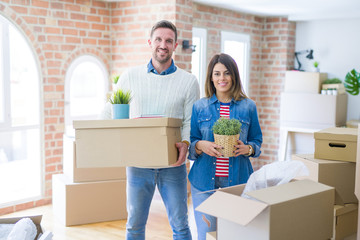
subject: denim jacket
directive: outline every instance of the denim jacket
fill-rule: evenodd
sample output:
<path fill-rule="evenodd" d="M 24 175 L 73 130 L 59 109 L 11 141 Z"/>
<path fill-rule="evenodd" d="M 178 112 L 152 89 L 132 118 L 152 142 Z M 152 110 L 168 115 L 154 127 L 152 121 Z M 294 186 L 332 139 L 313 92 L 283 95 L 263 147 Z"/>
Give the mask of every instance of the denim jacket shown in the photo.
<path fill-rule="evenodd" d="M 212 127 L 216 121 L 220 116 L 220 104 L 215 94 L 210 98 L 203 98 L 194 103 L 192 111 L 190 137 L 191 143 L 189 149 L 189 159 L 194 161 L 189 174 L 189 180 L 193 186 L 202 191 L 213 190 L 215 187 L 216 156 L 215 158 L 204 153 L 196 154 L 195 145 L 199 140 L 205 140 L 214 142 Z M 262 134 L 258 119 L 257 109 L 254 101 L 250 99 L 243 99 L 237 102 L 233 99 L 230 104 L 230 119 L 238 119 L 242 124 L 241 128 L 240 139 L 244 144 L 253 146 L 254 154 L 252 157 L 258 157 L 261 153 L 260 149 L 262 142 Z M 229 175 L 228 180 L 230 186 L 246 183 L 253 170 L 251 163 L 248 156 L 240 155 L 239 157 L 229 157 Z"/>

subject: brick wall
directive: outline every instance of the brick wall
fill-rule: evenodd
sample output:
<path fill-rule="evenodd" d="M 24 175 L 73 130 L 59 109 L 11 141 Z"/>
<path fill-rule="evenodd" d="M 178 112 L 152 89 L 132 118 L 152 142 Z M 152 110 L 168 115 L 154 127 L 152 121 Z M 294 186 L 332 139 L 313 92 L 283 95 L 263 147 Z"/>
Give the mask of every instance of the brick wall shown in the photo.
<path fill-rule="evenodd" d="M 51 183 L 51 175 L 62 172 L 62 137 L 64 130 L 64 86 L 66 71 L 73 60 L 84 54 L 93 55 L 103 62 L 108 69 L 109 73 L 120 73 L 129 66 L 147 63 L 152 55 L 147 43 L 151 26 L 160 19 L 167 19 L 175 23 L 178 29 L 179 45 L 176 50 L 174 57 L 177 65 L 189 71 L 191 67 L 191 50 L 182 50 L 182 40 L 192 40 L 192 27 L 202 27 L 208 29 L 208 60 L 215 53 L 220 52 L 220 29 L 230 31 L 251 34 L 251 48 L 250 97 L 257 102 L 264 137 L 263 154 L 260 159 L 253 162 L 255 168 L 276 159 L 278 140 L 279 96 L 282 86 L 285 69 L 292 65 L 294 48 L 295 25 L 284 18 L 263 18 L 193 3 L 192 0 L 139 0 L 113 3 L 91 0 L 1 0 L 0 5 L 0 13 L 15 24 L 25 35 L 36 54 L 36 60 L 39 64 L 42 84 L 44 117 L 43 122 L 44 140 L 44 175 L 45 189 L 44 198 L 39 200 L 0 209 L 0 215 L 23 209 L 50 203 L 52 194 Z"/>

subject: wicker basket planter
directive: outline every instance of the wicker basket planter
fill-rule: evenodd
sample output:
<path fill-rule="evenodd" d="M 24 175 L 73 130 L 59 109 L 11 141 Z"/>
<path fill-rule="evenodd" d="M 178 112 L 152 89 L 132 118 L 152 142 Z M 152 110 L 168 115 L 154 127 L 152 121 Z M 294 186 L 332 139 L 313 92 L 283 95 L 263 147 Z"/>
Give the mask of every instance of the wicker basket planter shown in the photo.
<path fill-rule="evenodd" d="M 222 135 L 214 134 L 215 144 L 219 145 L 225 148 L 221 149 L 219 149 L 217 150 L 225 156 L 223 157 L 231 157 L 235 156 L 234 150 L 237 149 L 233 146 L 238 144 L 237 142 L 238 138 L 239 140 L 240 134 L 234 135 Z"/>

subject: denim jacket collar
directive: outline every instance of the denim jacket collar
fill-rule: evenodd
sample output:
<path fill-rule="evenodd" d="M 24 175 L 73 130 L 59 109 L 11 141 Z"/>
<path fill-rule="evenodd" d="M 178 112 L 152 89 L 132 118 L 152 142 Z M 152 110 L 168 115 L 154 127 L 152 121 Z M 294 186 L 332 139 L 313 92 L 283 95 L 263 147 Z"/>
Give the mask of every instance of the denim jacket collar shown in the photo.
<path fill-rule="evenodd" d="M 215 104 L 213 103 L 219 102 L 219 103 L 221 102 L 217 99 L 216 94 L 212 94 L 214 95 L 209 99 L 210 103 L 211 104 Z M 238 104 L 238 101 L 235 101 L 232 97 L 231 104 Z"/>

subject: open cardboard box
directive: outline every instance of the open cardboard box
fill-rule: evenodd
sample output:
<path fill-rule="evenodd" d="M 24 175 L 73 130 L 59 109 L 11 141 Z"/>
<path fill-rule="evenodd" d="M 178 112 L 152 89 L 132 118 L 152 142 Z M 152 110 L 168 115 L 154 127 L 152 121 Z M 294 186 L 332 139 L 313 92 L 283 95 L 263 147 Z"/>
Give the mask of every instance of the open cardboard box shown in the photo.
<path fill-rule="evenodd" d="M 37 229 L 37 235 L 35 239 L 38 240 L 51 240 L 53 235 L 50 231 L 45 231 L 42 227 L 41 225 L 42 215 L 38 215 L 34 216 L 24 216 L 20 217 L 4 218 L 0 218 L 0 224 L 15 224 L 20 220 L 24 218 L 30 218 L 34 223 Z"/>
<path fill-rule="evenodd" d="M 314 133 L 315 143 L 315 152 L 314 156 L 318 159 L 323 159 L 343 161 L 356 162 L 357 144 L 358 130 L 355 128 L 346 128 L 332 127 Z"/>
<path fill-rule="evenodd" d="M 68 176 L 72 182 L 87 182 L 96 181 L 115 180 L 126 179 L 126 167 L 115 167 L 93 168 L 81 168 L 77 167 L 76 150 L 75 137 L 64 135 L 63 138 L 63 170 L 64 174 Z"/>
<path fill-rule="evenodd" d="M 286 71 L 285 76 L 284 92 L 312 93 L 315 94 L 321 93 L 320 92 L 322 84 L 327 78 L 327 73 L 312 72 L 294 71 Z"/>
<path fill-rule="evenodd" d="M 322 183 L 335 188 L 335 204 L 339 205 L 343 205 L 347 203 L 357 203 L 358 200 L 354 193 L 355 187 L 355 178 L 356 164 L 352 162 L 339 161 L 318 159 L 314 158 L 314 154 L 294 154 L 291 159 L 303 162 L 309 171 L 309 175 L 307 176 L 296 177 L 296 179 L 310 179 L 317 182 Z"/>
<path fill-rule="evenodd" d="M 141 167 L 163 167 L 168 166 L 176 162 L 178 157 L 178 152 L 175 143 L 181 141 L 181 135 L 180 128 L 182 125 L 182 119 L 166 118 L 143 118 L 139 119 L 96 120 L 74 121 L 73 125 L 75 130 L 77 168 L 95 168 L 118 167 L 130 166 Z"/>
<path fill-rule="evenodd" d="M 295 240 L 309 240 L 330 239 L 333 234 L 334 188 L 320 183 L 319 183 L 307 179 L 295 181 L 281 185 L 258 190 L 247 193 L 252 199 L 241 197 L 245 184 L 239 185 L 218 190 L 195 209 L 197 210 L 217 217 L 217 240 L 221 240 L 238 239 L 240 235 L 242 239 Z"/>

